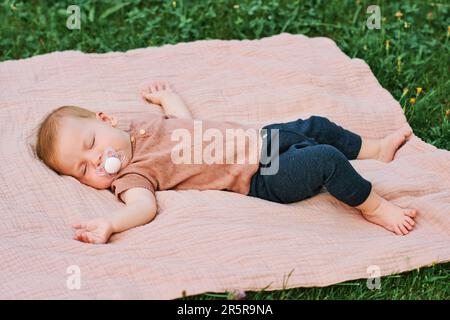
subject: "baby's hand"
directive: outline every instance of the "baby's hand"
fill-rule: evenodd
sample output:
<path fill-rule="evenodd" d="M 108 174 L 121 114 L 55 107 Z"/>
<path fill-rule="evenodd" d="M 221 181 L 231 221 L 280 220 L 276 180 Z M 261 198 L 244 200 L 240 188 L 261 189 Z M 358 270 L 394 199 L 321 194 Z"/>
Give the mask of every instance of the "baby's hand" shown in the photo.
<path fill-rule="evenodd" d="M 161 105 L 164 103 L 164 99 L 165 99 L 170 96 L 176 95 L 176 93 L 172 91 L 172 90 L 167 82 L 162 81 L 158 81 L 151 84 L 150 84 L 148 88 L 142 91 L 142 95 L 145 99 L 154 104 Z"/>
<path fill-rule="evenodd" d="M 74 240 L 95 244 L 106 244 L 113 232 L 113 228 L 111 222 L 101 219 L 90 220 L 79 224 L 73 224 L 72 226 L 75 230 Z"/>

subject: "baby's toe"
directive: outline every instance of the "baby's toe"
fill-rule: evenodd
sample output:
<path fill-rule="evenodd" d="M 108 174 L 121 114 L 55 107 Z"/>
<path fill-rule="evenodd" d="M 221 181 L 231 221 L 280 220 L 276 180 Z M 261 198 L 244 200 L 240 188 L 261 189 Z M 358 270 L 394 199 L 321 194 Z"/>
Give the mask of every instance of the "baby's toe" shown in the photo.
<path fill-rule="evenodd" d="M 406 227 L 402 224 L 401 224 L 398 226 L 402 233 L 402 235 L 405 235 L 409 233 L 409 232 Z"/>
<path fill-rule="evenodd" d="M 404 210 L 405 214 L 406 215 L 412 218 L 414 218 L 416 215 L 416 210 L 414 209 L 406 209 Z"/>
<path fill-rule="evenodd" d="M 415 221 L 411 218 L 409 216 L 405 216 L 405 220 L 412 226 L 416 225 L 415 224 Z"/>
<path fill-rule="evenodd" d="M 393 228 L 394 233 L 397 235 L 403 235 L 402 231 L 400 230 L 399 226 L 395 225 Z"/>
<path fill-rule="evenodd" d="M 403 221 L 403 226 L 409 231 L 411 231 L 413 228 L 413 226 L 405 219 L 404 223 Z"/>

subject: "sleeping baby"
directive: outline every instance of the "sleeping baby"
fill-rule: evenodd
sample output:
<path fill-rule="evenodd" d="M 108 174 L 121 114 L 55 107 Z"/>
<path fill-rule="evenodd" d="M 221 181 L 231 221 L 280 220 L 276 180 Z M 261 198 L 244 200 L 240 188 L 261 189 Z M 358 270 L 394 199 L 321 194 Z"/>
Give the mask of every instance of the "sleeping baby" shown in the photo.
<path fill-rule="evenodd" d="M 37 156 L 50 168 L 60 175 L 68 175 L 74 177 L 82 183 L 97 189 L 111 189 L 115 196 L 126 205 L 106 218 L 83 221 L 73 224 L 75 240 L 96 244 L 107 243 L 112 234 L 146 224 L 154 219 L 158 209 L 155 194 L 157 190 L 222 190 L 285 204 L 296 202 L 315 196 L 324 188 L 333 196 L 344 203 L 359 210 L 365 219 L 399 235 L 407 235 L 415 226 L 416 209 L 402 208 L 384 199 L 373 190 L 371 182 L 365 179 L 352 167 L 349 160 L 360 159 L 374 159 L 385 162 L 392 161 L 397 150 L 408 140 L 413 132 L 408 128 L 402 128 L 381 139 L 366 139 L 320 116 L 280 123 L 272 123 L 261 128 L 230 121 L 202 120 L 194 119 L 181 97 L 165 82 L 154 82 L 142 92 L 143 99 L 163 108 L 163 114 L 151 113 L 147 116 L 130 121 L 126 129 L 118 129 L 116 118 L 103 112 L 95 112 L 75 106 L 62 106 L 49 113 L 40 124 L 35 147 Z"/>

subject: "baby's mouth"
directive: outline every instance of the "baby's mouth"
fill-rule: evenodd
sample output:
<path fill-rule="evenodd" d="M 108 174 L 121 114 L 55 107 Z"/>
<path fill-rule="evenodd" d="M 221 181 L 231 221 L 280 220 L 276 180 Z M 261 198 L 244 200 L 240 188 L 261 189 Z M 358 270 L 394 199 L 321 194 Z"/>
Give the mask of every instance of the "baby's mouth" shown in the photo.
<path fill-rule="evenodd" d="M 113 176 L 117 174 L 120 170 L 122 166 L 125 161 L 125 152 L 121 151 L 116 152 L 113 147 L 106 147 L 102 158 L 102 162 L 97 168 L 95 173 L 99 176 Z"/>

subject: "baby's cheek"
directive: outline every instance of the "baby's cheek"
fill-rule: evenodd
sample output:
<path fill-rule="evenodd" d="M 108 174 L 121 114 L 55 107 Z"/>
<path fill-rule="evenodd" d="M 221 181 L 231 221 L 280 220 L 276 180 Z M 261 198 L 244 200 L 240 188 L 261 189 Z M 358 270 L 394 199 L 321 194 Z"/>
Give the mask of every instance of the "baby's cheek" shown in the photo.
<path fill-rule="evenodd" d="M 104 188 L 109 188 L 112 182 L 114 177 L 112 176 L 107 175 L 102 177 L 97 177 L 97 180 L 100 185 Z"/>

